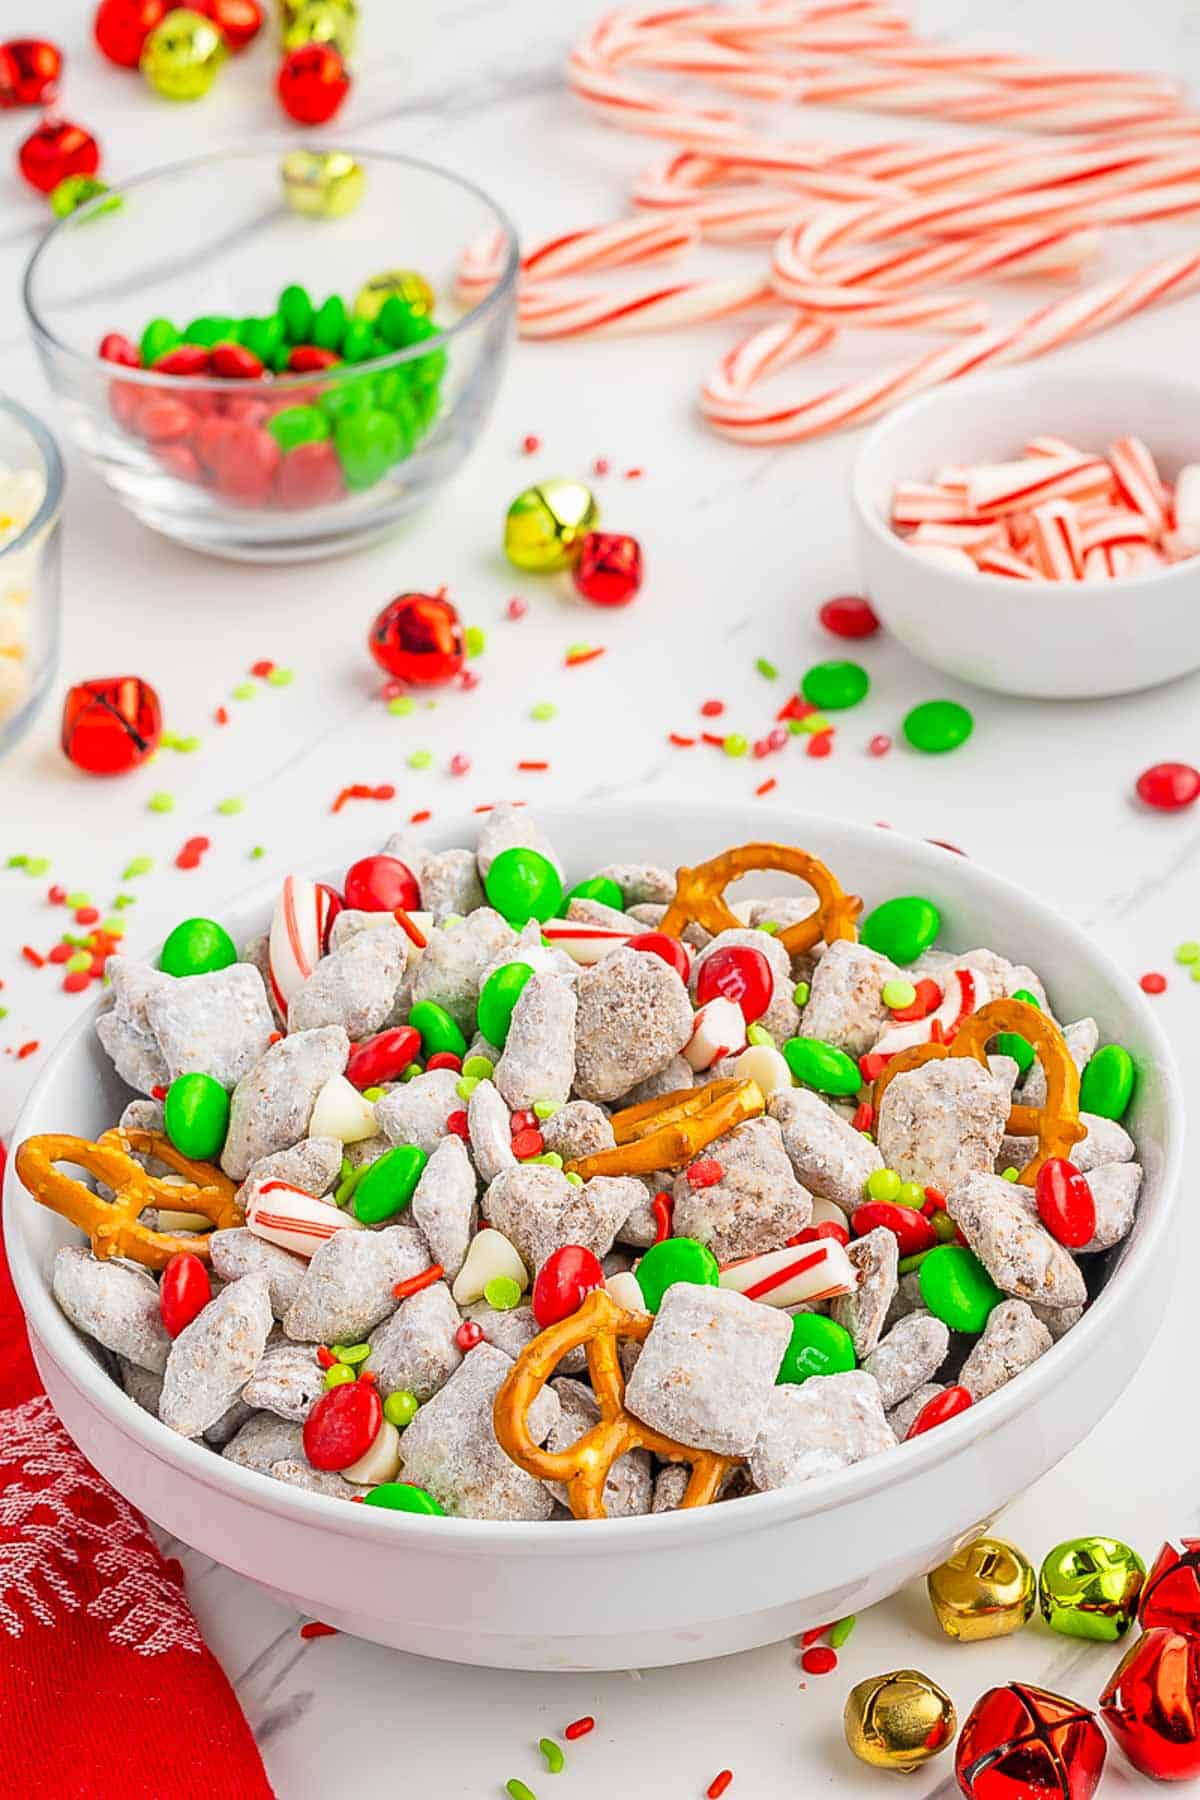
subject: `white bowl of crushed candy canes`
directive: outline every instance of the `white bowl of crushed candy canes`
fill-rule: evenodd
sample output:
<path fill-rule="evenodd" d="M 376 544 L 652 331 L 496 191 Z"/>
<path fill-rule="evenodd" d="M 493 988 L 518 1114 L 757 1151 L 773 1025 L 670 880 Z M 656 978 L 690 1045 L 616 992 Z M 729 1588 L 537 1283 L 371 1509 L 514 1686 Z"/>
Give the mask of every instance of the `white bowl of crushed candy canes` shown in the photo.
<path fill-rule="evenodd" d="M 851 482 L 851 505 L 864 589 L 886 627 L 923 661 L 976 686 L 1027 697 L 1093 698 L 1146 689 L 1200 668 L 1200 386 L 1183 379 L 1111 367 L 1070 369 L 1029 366 L 959 380 L 906 404 L 871 431 L 856 456 Z"/>
<path fill-rule="evenodd" d="M 764 807 L 753 815 L 758 837 L 807 848 L 870 908 L 895 895 L 924 894 L 941 912 L 940 946 L 962 952 L 982 944 L 1043 977 L 1056 1019 L 1096 1018 L 1104 1041 L 1126 1045 L 1138 1074 L 1127 1122 L 1145 1175 L 1134 1225 L 1122 1242 L 1089 1264 L 1090 1300 L 1079 1322 L 1011 1382 L 932 1430 L 837 1472 L 698 1508 L 616 1519 L 524 1521 L 417 1515 L 339 1501 L 269 1479 L 173 1432 L 130 1399 L 55 1303 L 50 1281 L 56 1251 L 81 1240 L 66 1220 L 34 1202 L 8 1166 L 3 1226 L 41 1377 L 69 1432 L 102 1474 L 161 1527 L 313 1618 L 396 1648 L 458 1662 L 552 1671 L 677 1664 L 751 1648 L 865 1608 L 930 1570 L 977 1533 L 1087 1435 L 1138 1371 L 1158 1327 L 1181 1164 L 1184 1102 L 1171 1051 L 1138 990 L 1080 928 L 1019 888 L 951 852 L 889 832 Z M 540 821 L 574 883 L 608 862 L 692 866 L 747 837 L 745 809 L 734 805 L 547 809 Z M 94 1140 L 118 1118 L 130 1095 L 98 1044 L 93 1006 L 50 1055 L 11 1140 L 66 1130 Z M 222 920 L 239 945 L 268 927 L 278 890 L 233 900 Z M 430 849 L 473 842 L 478 820 L 429 827 Z M 729 892 L 775 896 L 795 883 L 759 874 Z"/>

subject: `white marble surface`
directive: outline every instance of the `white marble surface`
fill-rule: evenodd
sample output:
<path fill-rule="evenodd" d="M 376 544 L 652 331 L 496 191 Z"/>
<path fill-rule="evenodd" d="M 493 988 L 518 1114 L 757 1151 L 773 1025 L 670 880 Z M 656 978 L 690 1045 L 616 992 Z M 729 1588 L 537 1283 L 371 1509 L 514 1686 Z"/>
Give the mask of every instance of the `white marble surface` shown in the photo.
<path fill-rule="evenodd" d="M 131 950 L 259 877 L 352 857 L 417 808 L 460 809 L 501 796 L 745 794 L 749 823 L 760 766 L 666 747 L 666 730 L 694 728 L 704 695 L 726 698 L 728 726 L 758 732 L 781 695 L 753 672 L 756 655 L 770 656 L 788 681 L 834 647 L 812 622 L 817 603 L 854 583 L 843 497 L 849 438 L 781 453 L 738 451 L 705 434 L 692 413 L 694 383 L 729 335 L 715 330 L 676 339 L 518 350 L 486 441 L 449 493 L 384 547 L 308 569 L 239 569 L 208 561 L 146 535 L 72 455 L 67 516 L 65 639 L 56 699 L 0 771 L 0 850 L 52 857 L 45 881 L 1 871 L 0 1127 L 8 1127 L 41 1059 L 11 1054 L 32 1037 L 50 1045 L 78 1004 L 18 958 L 19 943 L 50 945 L 63 918 L 42 900 L 52 878 L 109 900 L 128 857 L 144 851 L 159 859 L 128 915 Z M 723 1765 L 737 1772 L 730 1800 L 875 1790 L 840 1748 L 839 1712 L 850 1681 L 911 1662 L 943 1681 L 965 1711 L 990 1680 L 1021 1676 L 1093 1699 L 1112 1659 L 1033 1626 L 1018 1640 L 963 1652 L 936 1637 L 921 1591 L 902 1595 L 861 1622 L 837 1676 L 801 1687 L 790 1645 L 674 1672 L 545 1678 L 442 1666 L 343 1638 L 301 1643 L 294 1616 L 185 1550 L 195 1608 L 244 1703 L 280 1795 L 497 1797 L 510 1774 L 577 1800 L 614 1792 L 694 1800 Z M 1200 1075 L 1200 993 L 1170 961 L 1177 941 L 1200 934 L 1200 821 L 1136 811 L 1129 790 L 1145 763 L 1197 755 L 1198 679 L 1116 702 L 1054 706 L 969 695 L 978 730 L 955 758 L 865 757 L 868 736 L 896 729 L 907 703 L 955 690 L 882 639 L 863 647 L 875 687 L 823 763 L 793 749 L 770 764 L 780 801 L 953 840 L 982 861 L 1013 872 L 1089 926 L 1132 973 L 1163 967 L 1171 985 L 1158 1004 L 1193 1083 Z M 366 0 L 357 82 L 343 137 L 435 156 L 491 188 L 529 235 L 614 214 L 626 180 L 654 151 L 588 123 L 561 89 L 562 54 L 593 6 L 545 0 L 501 7 L 451 0 L 425 10 Z M 1196 1529 L 1200 1441 L 1187 1423 L 1193 1333 L 1188 1274 L 1200 1245 L 1187 1205 L 1180 1281 L 1163 1272 L 1164 1332 L 1129 1394 L 1091 1438 L 1010 1512 L 1006 1529 L 1034 1555 L 1083 1530 L 1124 1535 L 1150 1555 L 1163 1535 Z M 58 37 L 71 57 L 63 109 L 98 131 L 112 175 L 276 128 L 267 45 L 228 70 L 208 104 L 174 110 L 98 59 L 86 42 L 83 0 L 8 5 L 4 25 Z M 651 573 L 637 606 L 611 618 L 506 571 L 495 548 L 504 504 L 535 473 L 583 473 L 599 453 L 615 470 L 600 485 L 607 521 L 642 537 Z M 402 720 L 379 705 L 362 641 L 369 616 L 394 591 L 442 584 L 489 636 L 479 689 Z M 55 703 L 68 680 L 129 667 L 158 685 L 172 729 L 202 735 L 202 749 L 104 787 L 77 777 L 55 748 Z M 1003 33 L 1067 57 L 1200 74 L 1200 10 L 1173 0 L 1104 8 L 1074 0 L 1018 0 L 1003 7 Z M 0 368 L 4 386 L 39 409 L 48 402 L 21 320 L 16 281 L 43 216 L 9 174 L 0 219 Z M 1082 367 L 1114 361 L 1167 371 L 1195 361 L 1195 301 L 1070 353 Z M 222 732 L 211 713 L 259 656 L 294 667 L 296 684 L 239 706 Z M 533 1741 L 586 1711 L 599 1721 L 558 1780 L 542 1775 Z M 939 0 L 921 14 L 929 29 L 995 31 L 999 11 L 982 0 Z M 343 783 L 392 779 L 393 804 L 328 810 Z M 170 865 L 183 839 L 201 831 L 213 842 L 200 870 L 185 875 Z M 583 637 L 607 643 L 608 656 L 581 670 L 561 669 L 564 647 Z M 1188 240 L 1183 231 L 1129 233 L 1121 257 Z M 886 120 L 820 120 L 822 132 L 896 135 Z M 27 117 L 2 116 L 0 159 L 8 169 Z M 951 1792 L 944 1765 L 913 1780 L 914 1795 Z M 435 769 L 410 774 L 404 758 L 416 746 L 435 751 Z M 547 698 L 561 709 L 553 723 L 530 722 L 530 705 Z M 156 788 L 176 794 L 173 815 L 145 811 Z M 520 624 L 502 618 L 514 590 L 531 602 Z M 551 773 L 518 777 L 519 758 L 549 758 Z M 380 262 L 413 261 L 401 229 Z M 444 766 L 461 749 L 474 770 L 456 782 Z M 230 794 L 247 800 L 236 818 L 213 810 Z M 518 454 L 525 432 L 543 437 L 538 457 Z M 1139 1785 L 1115 1765 L 1107 1792 Z"/>

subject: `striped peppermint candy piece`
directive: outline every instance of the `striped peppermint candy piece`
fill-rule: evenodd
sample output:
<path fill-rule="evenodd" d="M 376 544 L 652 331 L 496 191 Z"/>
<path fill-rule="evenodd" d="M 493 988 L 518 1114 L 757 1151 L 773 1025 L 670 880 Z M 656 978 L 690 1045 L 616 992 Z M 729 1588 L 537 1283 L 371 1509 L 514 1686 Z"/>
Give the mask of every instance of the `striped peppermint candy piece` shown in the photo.
<path fill-rule="evenodd" d="M 270 1180 L 260 1186 L 250 1202 L 245 1221 L 247 1228 L 259 1237 L 304 1257 L 311 1257 L 318 1247 L 341 1230 L 363 1228 L 353 1215 L 328 1201 L 316 1198 L 285 1182 Z"/>
<path fill-rule="evenodd" d="M 702 1072 L 724 1057 L 739 1054 L 746 1046 L 746 1022 L 739 1005 L 722 997 L 708 1002 L 696 1011 L 692 1036 L 681 1052 L 694 1071 Z"/>
<path fill-rule="evenodd" d="M 889 1056 L 907 1048 L 935 1041 L 950 1043 L 962 1020 L 999 995 L 999 991 L 978 968 L 961 967 L 951 971 L 945 980 L 942 1004 L 923 1019 L 896 1023 L 885 1029 L 873 1047 L 872 1054 Z"/>
<path fill-rule="evenodd" d="M 272 991 L 279 1009 L 286 1018 L 292 1000 L 311 975 L 322 955 L 333 909 L 329 894 L 317 884 L 302 876 L 289 875 L 285 878 L 272 920 L 269 938 L 269 974 Z"/>
<path fill-rule="evenodd" d="M 542 935 L 554 948 L 564 952 L 580 965 L 591 966 L 599 961 L 613 949 L 622 947 L 642 930 L 633 931 L 563 919 L 550 919 L 542 925 Z"/>
<path fill-rule="evenodd" d="M 810 1243 L 787 1247 L 741 1259 L 723 1266 L 719 1273 L 719 1285 L 765 1304 L 781 1308 L 852 1294 L 858 1285 L 858 1275 L 843 1246 L 832 1237 Z"/>

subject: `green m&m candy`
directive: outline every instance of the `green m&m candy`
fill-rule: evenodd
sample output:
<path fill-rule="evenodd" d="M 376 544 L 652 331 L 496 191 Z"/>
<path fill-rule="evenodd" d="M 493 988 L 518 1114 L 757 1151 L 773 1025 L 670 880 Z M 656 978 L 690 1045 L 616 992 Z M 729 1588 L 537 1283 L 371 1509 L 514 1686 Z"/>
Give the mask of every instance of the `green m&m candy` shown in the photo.
<path fill-rule="evenodd" d="M 460 1058 L 465 1055 L 467 1047 L 465 1036 L 452 1016 L 436 1002 L 425 1000 L 416 1003 L 411 1009 L 407 1023 L 420 1034 L 422 1051 L 426 1061 L 432 1055 L 449 1053 Z"/>
<path fill-rule="evenodd" d="M 160 953 L 159 968 L 175 978 L 212 972 L 228 967 L 237 962 L 237 951 L 229 935 L 218 922 L 206 918 L 193 918 L 182 922 L 174 928 L 167 938 Z"/>
<path fill-rule="evenodd" d="M 338 352 L 346 329 L 347 319 L 346 308 L 340 296 L 334 294 L 324 302 L 314 315 L 311 325 L 311 341 L 319 347 Z"/>
<path fill-rule="evenodd" d="M 843 710 L 860 703 L 868 694 L 870 683 L 868 673 L 862 666 L 852 661 L 833 660 L 814 665 L 804 675 L 801 682 L 801 691 L 805 700 L 822 711 Z"/>
<path fill-rule="evenodd" d="M 1131 1100 L 1135 1081 L 1135 1069 L 1131 1055 L 1122 1045 L 1114 1043 L 1100 1048 L 1085 1066 L 1080 1084 L 1079 1109 L 1112 1120 L 1121 1120 Z"/>
<path fill-rule="evenodd" d="M 346 362 L 351 363 L 366 361 L 376 354 L 375 345 L 375 334 L 372 324 L 368 321 L 360 319 L 353 319 L 347 324 L 341 345 L 341 355 Z"/>
<path fill-rule="evenodd" d="M 292 344 L 305 343 L 309 341 L 315 315 L 312 301 L 306 289 L 298 284 L 289 284 L 281 292 L 277 306 L 277 313 L 282 319 L 287 336 Z"/>
<path fill-rule="evenodd" d="M 1008 1056 L 1017 1062 L 1020 1072 L 1026 1072 L 1035 1059 L 1035 1051 L 1026 1038 L 1018 1033 L 1006 1032 L 998 1034 L 995 1043 L 995 1053 Z M 1040 1001 L 1029 990 L 1016 989 L 1011 997 L 1040 1011 Z"/>
<path fill-rule="evenodd" d="M 408 1513 L 445 1516 L 444 1509 L 436 1499 L 424 1489 L 413 1484 L 400 1482 L 380 1483 L 362 1498 L 364 1504 Z"/>
<path fill-rule="evenodd" d="M 946 753 L 964 744 L 973 732 L 974 720 L 968 709 L 953 701 L 935 700 L 923 703 L 912 709 L 903 720 L 904 735 L 914 748 L 928 754 Z"/>
<path fill-rule="evenodd" d="M 617 883 L 609 877 L 594 877 L 577 884 L 564 896 L 564 906 L 568 906 L 573 899 L 588 900 L 605 905 L 619 911 L 624 911 L 625 903 L 622 891 Z"/>
<path fill-rule="evenodd" d="M 525 847 L 514 846 L 500 852 L 492 862 L 484 882 L 487 900 L 516 930 L 533 918 L 543 922 L 557 915 L 561 909 L 563 894 L 561 879 L 554 865 L 541 853 Z"/>
<path fill-rule="evenodd" d="M 178 1076 L 169 1086 L 164 1103 L 164 1126 L 171 1143 L 185 1156 L 196 1161 L 211 1161 L 221 1153 L 227 1135 L 230 1111 L 230 1098 L 224 1087 L 210 1075 L 202 1072 L 189 1072 Z"/>
<path fill-rule="evenodd" d="M 480 993 L 477 1012 L 477 1027 L 488 1043 L 502 1049 L 506 1042 L 513 1010 L 533 971 L 529 964 L 519 961 L 505 965 L 493 972 L 484 985 Z"/>
<path fill-rule="evenodd" d="M 852 1371 L 857 1365 L 851 1334 L 842 1326 L 831 1319 L 815 1314 L 801 1314 L 792 1319 L 792 1337 L 776 1377 L 776 1384 L 799 1384 L 814 1376 L 823 1376 Z"/>
<path fill-rule="evenodd" d="M 300 405 L 283 409 L 272 416 L 267 422 L 266 428 L 273 435 L 283 451 L 287 452 L 300 444 L 329 438 L 330 428 L 327 417 L 318 407 L 311 405 Z"/>
<path fill-rule="evenodd" d="M 347 486 L 353 490 L 360 491 L 375 485 L 398 458 L 403 448 L 403 438 L 395 414 L 377 409 L 349 412 L 338 418 L 335 428 L 334 442 Z"/>
<path fill-rule="evenodd" d="M 719 1285 L 719 1265 L 711 1250 L 697 1240 L 686 1237 L 672 1237 L 655 1244 L 648 1249 L 634 1271 L 647 1309 L 653 1313 L 657 1312 L 667 1289 L 678 1282 L 714 1286 Z"/>
<path fill-rule="evenodd" d="M 157 318 L 150 321 L 144 329 L 139 346 L 143 368 L 148 368 L 161 357 L 178 346 L 181 340 L 179 331 L 171 321 L 164 318 Z"/>
<path fill-rule="evenodd" d="M 837 1046 L 816 1038 L 797 1036 L 786 1041 L 781 1048 L 794 1079 L 822 1093 L 843 1096 L 856 1094 L 864 1083 L 856 1062 Z"/>
<path fill-rule="evenodd" d="M 861 923 L 860 940 L 871 949 L 902 966 L 910 964 L 935 942 L 941 926 L 941 914 L 933 902 L 921 896 L 898 896 L 875 907 Z"/>
<path fill-rule="evenodd" d="M 982 1332 L 993 1308 L 1005 1298 L 973 1251 L 963 1246 L 947 1244 L 937 1246 L 924 1256 L 919 1269 L 920 1295 L 926 1307 L 952 1330 L 976 1335 Z"/>
<path fill-rule="evenodd" d="M 355 1216 L 364 1224 L 373 1224 L 392 1217 L 408 1206 L 428 1160 L 427 1153 L 415 1145 L 398 1145 L 373 1162 L 354 1187 L 352 1205 Z"/>
<path fill-rule="evenodd" d="M 205 315 L 192 320 L 184 331 L 183 338 L 184 343 L 197 343 L 212 349 L 217 343 L 233 341 L 235 333 L 235 321 L 231 316 Z"/>
<path fill-rule="evenodd" d="M 240 343 L 261 359 L 264 363 L 273 364 L 278 352 L 285 342 L 286 332 L 284 319 L 278 313 L 263 317 L 249 317 L 240 322 L 238 335 Z"/>

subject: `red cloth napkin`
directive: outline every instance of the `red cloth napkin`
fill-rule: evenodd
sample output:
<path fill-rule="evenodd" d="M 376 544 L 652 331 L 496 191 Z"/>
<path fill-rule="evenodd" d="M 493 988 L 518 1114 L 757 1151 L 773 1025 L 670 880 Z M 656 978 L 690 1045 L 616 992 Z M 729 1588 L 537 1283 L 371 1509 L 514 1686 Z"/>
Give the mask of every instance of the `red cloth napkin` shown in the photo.
<path fill-rule="evenodd" d="M 271 1800 L 272 1794 L 255 1743 L 226 1676 L 202 1639 L 185 1594 L 179 1562 L 162 1557 L 141 1517 L 86 1461 L 60 1422 L 38 1380 L 3 1246 L 0 1242 L 0 1800 Z"/>

